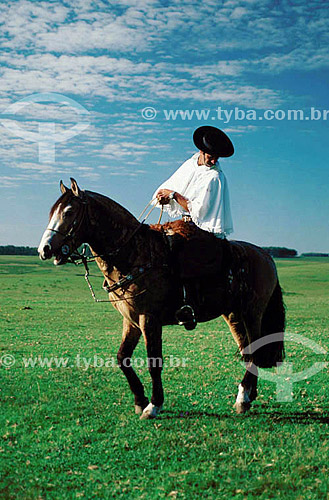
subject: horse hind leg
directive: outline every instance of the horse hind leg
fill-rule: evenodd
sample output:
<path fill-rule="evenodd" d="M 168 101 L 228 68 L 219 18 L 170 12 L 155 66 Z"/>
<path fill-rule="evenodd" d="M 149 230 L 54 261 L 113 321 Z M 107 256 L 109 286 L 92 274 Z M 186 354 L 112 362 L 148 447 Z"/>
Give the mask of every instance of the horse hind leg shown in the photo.
<path fill-rule="evenodd" d="M 257 398 L 257 388 L 258 374 L 257 367 L 250 361 L 246 366 L 246 372 L 238 388 L 238 392 L 234 406 L 236 410 L 237 414 L 243 414 L 250 410 L 252 401 Z M 241 355 L 243 355 L 243 351 L 249 343 L 250 336 L 249 332 L 249 328 L 247 328 L 243 320 L 232 313 L 229 317 L 223 316 L 228 325 L 234 339 L 238 346 Z"/>
<path fill-rule="evenodd" d="M 250 410 L 252 402 L 257 398 L 258 369 L 252 360 L 246 362 L 246 371 L 244 377 L 239 385 L 239 389 L 235 404 L 235 409 L 238 414 L 243 414 Z M 245 338 L 245 344 L 243 349 L 253 342 L 261 337 L 261 315 L 257 315 L 252 319 L 244 320 L 244 329 L 246 333 Z"/>
<path fill-rule="evenodd" d="M 134 395 L 135 399 L 135 414 L 142 414 L 143 410 L 148 406 L 149 402 L 144 393 L 144 388 L 140 380 L 131 365 L 131 357 L 141 335 L 140 329 L 132 324 L 128 320 L 124 318 L 123 323 L 123 336 L 121 345 L 117 354 L 118 365 L 126 377 L 129 384 L 130 388 Z"/>
<path fill-rule="evenodd" d="M 162 327 L 161 325 L 155 316 L 150 314 L 151 315 L 143 315 L 140 320 L 140 326 L 145 340 L 147 352 L 148 366 L 152 381 L 152 394 L 151 401 L 147 407 L 143 411 L 140 419 L 148 419 L 155 418 L 159 415 L 163 408 L 164 396 L 161 375 L 163 365 L 162 346 Z"/>
<path fill-rule="evenodd" d="M 246 366 L 246 371 L 244 377 L 239 385 L 238 392 L 234 406 L 237 414 L 243 414 L 249 411 L 251 407 L 252 402 L 256 399 L 257 395 L 257 391 L 258 371 L 257 367 L 250 361 Z"/>
<path fill-rule="evenodd" d="M 261 338 L 263 339 L 262 345 L 252 353 L 252 361 L 249 361 L 246 365 L 247 370 L 239 387 L 239 391 L 235 405 L 237 413 L 244 413 L 249 410 L 252 402 L 257 396 L 258 367 L 263 368 L 269 368 L 277 365 L 284 358 L 284 351 L 283 334 L 285 326 L 285 309 L 282 297 L 282 291 L 278 282 L 265 308 L 263 313 L 259 313 L 245 319 L 244 324 L 248 339 L 250 344 Z M 273 333 L 278 334 L 278 340 L 270 342 L 265 338 Z"/>

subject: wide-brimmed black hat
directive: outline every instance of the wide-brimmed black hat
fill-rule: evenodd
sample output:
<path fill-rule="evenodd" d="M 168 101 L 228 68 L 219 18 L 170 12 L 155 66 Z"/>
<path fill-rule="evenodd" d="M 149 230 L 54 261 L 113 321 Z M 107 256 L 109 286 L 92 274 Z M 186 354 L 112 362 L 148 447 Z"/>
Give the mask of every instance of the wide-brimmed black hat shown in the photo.
<path fill-rule="evenodd" d="M 193 139 L 194 143 L 198 149 L 206 153 L 219 156 L 220 157 L 231 157 L 234 153 L 234 147 L 231 141 L 227 135 L 221 130 L 215 127 L 209 126 L 202 126 L 195 130 L 193 135 Z"/>

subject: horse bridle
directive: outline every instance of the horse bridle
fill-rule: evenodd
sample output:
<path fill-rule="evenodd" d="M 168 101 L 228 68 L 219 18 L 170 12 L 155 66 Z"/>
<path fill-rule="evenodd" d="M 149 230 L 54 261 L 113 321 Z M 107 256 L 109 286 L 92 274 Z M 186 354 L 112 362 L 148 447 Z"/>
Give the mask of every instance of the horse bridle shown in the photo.
<path fill-rule="evenodd" d="M 81 204 L 82 208 L 80 211 L 81 215 L 79 219 L 79 213 L 76 218 L 73 222 L 71 227 L 67 233 L 51 228 L 47 228 L 47 230 L 57 233 L 63 236 L 63 244 L 61 248 L 61 252 L 64 257 L 69 256 L 70 248 L 67 242 L 74 241 L 75 236 L 81 227 L 84 219 L 87 212 L 88 202 L 85 193 L 83 193 L 83 199 L 77 197 Z M 105 253 L 101 255 L 95 255 L 91 258 L 94 259 L 97 257 L 103 258 L 104 257 L 113 257 L 118 255 L 121 250 L 132 238 L 141 228 L 144 224 L 145 219 L 139 223 L 134 230 L 122 244 L 112 251 Z M 76 257 L 71 260 L 75 263 L 78 257 L 85 261 L 89 260 L 78 253 Z M 75 246 L 72 251 L 71 255 L 77 250 L 77 246 Z"/>
<path fill-rule="evenodd" d="M 138 224 L 134 230 L 123 243 L 114 250 L 101 255 L 94 255 L 90 258 L 85 255 L 78 252 L 76 244 L 74 247 L 70 255 L 70 246 L 64 241 L 74 241 L 75 236 L 82 224 L 86 214 L 88 203 L 84 193 L 84 199 L 78 198 L 81 203 L 82 208 L 76 218 L 73 222 L 71 227 L 67 233 L 51 228 L 47 228 L 48 230 L 62 235 L 64 239 L 61 248 L 61 252 L 63 256 L 67 257 L 68 262 L 72 262 L 76 265 L 83 264 L 85 268 L 85 280 L 86 280 L 92 296 L 95 302 L 115 302 L 125 300 L 128 298 L 132 298 L 146 292 L 145 290 L 131 296 L 112 300 L 114 299 L 101 300 L 96 298 L 93 288 L 89 280 L 89 273 L 88 262 L 93 261 L 98 257 L 100 258 L 117 256 L 123 248 L 141 228 L 144 225 L 145 219 Z M 128 275 L 107 288 L 108 293 L 115 291 L 118 289 L 130 284 L 143 275 L 151 270 L 153 263 L 148 263 L 143 267 L 139 267 L 136 272 Z"/>
<path fill-rule="evenodd" d="M 81 207 L 82 207 L 67 233 L 62 233 L 64 232 L 48 227 L 46 230 L 54 232 L 63 236 L 63 244 L 61 247 L 61 252 L 64 257 L 68 256 L 70 251 L 70 247 L 67 243 L 74 242 L 75 237 L 81 226 L 86 214 L 87 210 L 87 201 L 84 195 L 84 199 L 80 199 Z M 77 248 L 73 243 L 73 247 L 72 254 Z M 81 212 L 81 216 L 79 216 Z"/>

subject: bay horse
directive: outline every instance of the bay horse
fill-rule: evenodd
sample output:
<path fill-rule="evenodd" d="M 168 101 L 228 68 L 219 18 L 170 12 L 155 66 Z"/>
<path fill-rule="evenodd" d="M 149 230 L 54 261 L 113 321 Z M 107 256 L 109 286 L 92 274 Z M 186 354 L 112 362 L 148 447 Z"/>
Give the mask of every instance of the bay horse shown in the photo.
<path fill-rule="evenodd" d="M 63 265 L 83 242 L 89 244 L 96 261 L 109 286 L 109 299 L 123 317 L 122 341 L 117 356 L 119 366 L 126 377 L 135 399 L 135 412 L 145 419 L 157 417 L 162 409 L 164 398 L 161 376 L 162 368 L 162 326 L 176 324 L 175 311 L 181 306 L 179 281 L 171 262 L 171 253 L 166 234 L 171 233 L 183 241 L 187 222 L 177 221 L 163 225 L 149 225 L 141 223 L 126 209 L 106 196 L 89 191 L 82 191 L 75 180 L 71 178 L 71 189 L 60 182 L 61 196 L 51 208 L 48 225 L 42 237 L 38 250 L 41 260 L 54 258 L 54 265 Z M 239 387 L 235 403 L 237 413 L 247 412 L 257 395 L 258 368 L 274 367 L 284 359 L 283 333 L 285 324 L 285 311 L 274 260 L 262 249 L 249 243 L 216 239 L 216 243 L 216 252 L 221 255 L 221 269 L 202 284 L 203 304 L 197 321 L 207 321 L 222 315 L 227 323 L 247 368 Z M 131 356 L 142 334 L 147 348 L 148 367 L 152 382 L 152 395 L 150 403 L 144 392 L 144 388 L 131 364 Z M 280 333 L 279 340 L 268 342 L 265 337 Z M 255 351 L 247 349 L 251 344 L 261 342 L 261 347 Z"/>

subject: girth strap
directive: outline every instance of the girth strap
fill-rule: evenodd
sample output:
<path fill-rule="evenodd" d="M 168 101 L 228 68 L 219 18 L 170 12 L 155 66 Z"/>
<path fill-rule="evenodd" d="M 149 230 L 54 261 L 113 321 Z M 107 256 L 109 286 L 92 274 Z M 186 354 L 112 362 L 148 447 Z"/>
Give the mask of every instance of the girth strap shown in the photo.
<path fill-rule="evenodd" d="M 122 288 L 132 283 L 147 272 L 152 266 L 150 262 L 143 267 L 139 267 L 136 272 L 129 274 L 116 282 L 112 285 L 104 285 L 103 287 L 106 292 L 110 293 L 115 291 L 120 288 Z"/>

